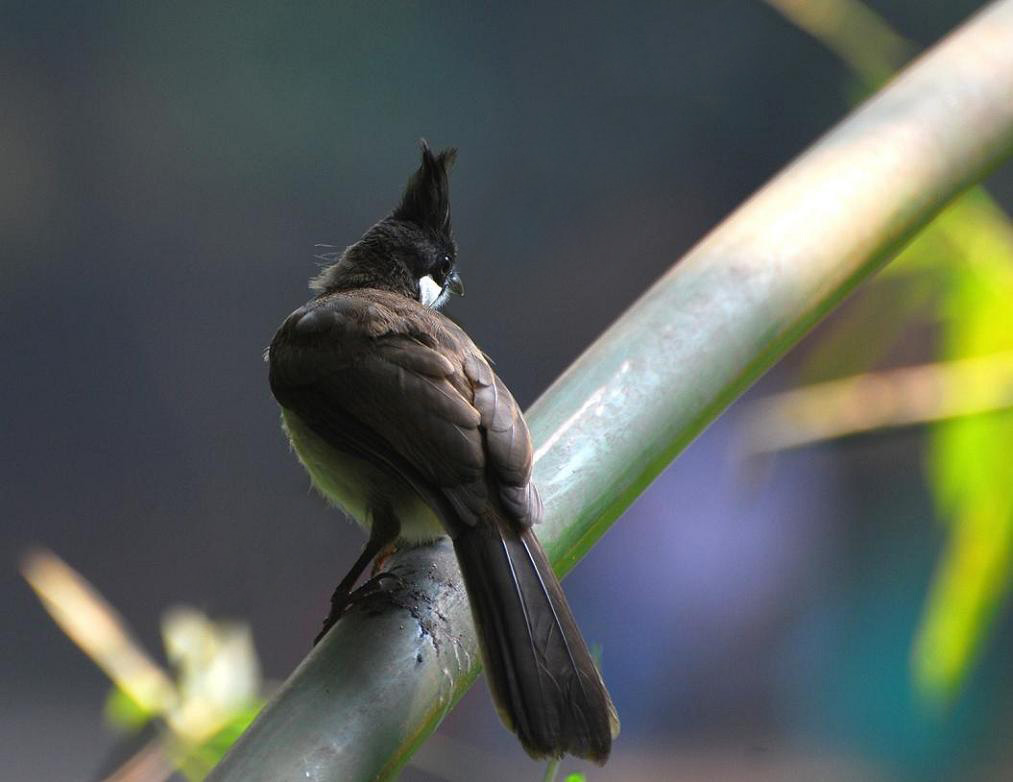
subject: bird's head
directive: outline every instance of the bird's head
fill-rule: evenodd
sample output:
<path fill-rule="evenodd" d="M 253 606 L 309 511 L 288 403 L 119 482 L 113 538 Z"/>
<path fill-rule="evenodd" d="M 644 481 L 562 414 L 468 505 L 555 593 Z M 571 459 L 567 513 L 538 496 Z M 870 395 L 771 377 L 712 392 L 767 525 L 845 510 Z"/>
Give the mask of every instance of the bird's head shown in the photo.
<path fill-rule="evenodd" d="M 450 293 L 463 294 L 463 285 L 456 269 L 457 248 L 453 238 L 450 220 L 448 172 L 456 156 L 456 150 L 449 148 L 434 154 L 424 139 L 421 144 L 422 159 L 419 167 L 409 180 L 399 204 L 391 214 L 369 229 L 357 242 L 345 249 L 336 263 L 326 268 L 311 283 L 313 288 L 324 293 L 349 288 L 374 287 L 398 292 L 417 300 L 425 306 L 435 308 L 441 307 Z"/>

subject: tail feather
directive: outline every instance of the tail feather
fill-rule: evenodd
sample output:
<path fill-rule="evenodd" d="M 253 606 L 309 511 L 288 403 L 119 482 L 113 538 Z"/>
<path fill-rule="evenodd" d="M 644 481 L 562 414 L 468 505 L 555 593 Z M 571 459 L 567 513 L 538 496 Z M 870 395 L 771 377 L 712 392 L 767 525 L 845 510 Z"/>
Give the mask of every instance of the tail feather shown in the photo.
<path fill-rule="evenodd" d="M 495 518 L 460 531 L 454 543 L 472 609 L 492 693 L 504 723 L 517 734 L 526 751 L 534 757 L 557 757 L 567 753 L 602 763 L 607 759 L 618 724 L 614 707 L 542 547 L 530 529 L 517 530 L 501 519 Z"/>

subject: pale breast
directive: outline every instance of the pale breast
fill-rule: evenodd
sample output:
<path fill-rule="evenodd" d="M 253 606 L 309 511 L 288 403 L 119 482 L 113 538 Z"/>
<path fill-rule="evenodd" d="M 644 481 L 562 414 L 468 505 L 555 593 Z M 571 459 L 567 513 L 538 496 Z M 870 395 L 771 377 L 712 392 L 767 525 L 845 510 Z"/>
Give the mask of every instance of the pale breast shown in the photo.
<path fill-rule="evenodd" d="M 446 534 L 438 518 L 418 494 L 405 484 L 392 478 L 366 461 L 334 448 L 310 429 L 300 417 L 291 411 L 282 408 L 283 427 L 300 461 L 310 475 L 313 486 L 330 502 L 343 510 L 365 528 L 370 529 L 372 521 L 368 512 L 370 497 L 382 496 L 389 503 L 402 525 L 400 537 L 409 543 L 420 543 L 434 540 Z"/>

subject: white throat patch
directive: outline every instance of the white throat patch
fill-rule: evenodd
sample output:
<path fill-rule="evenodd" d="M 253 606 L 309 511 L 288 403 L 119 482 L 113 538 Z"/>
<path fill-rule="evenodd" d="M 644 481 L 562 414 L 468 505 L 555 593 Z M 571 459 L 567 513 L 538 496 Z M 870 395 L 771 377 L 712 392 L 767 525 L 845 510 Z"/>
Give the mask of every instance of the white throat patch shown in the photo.
<path fill-rule="evenodd" d="M 426 275 L 419 279 L 420 302 L 424 306 L 432 308 L 438 307 L 442 302 L 444 292 L 442 287 L 436 283 L 432 276 Z"/>

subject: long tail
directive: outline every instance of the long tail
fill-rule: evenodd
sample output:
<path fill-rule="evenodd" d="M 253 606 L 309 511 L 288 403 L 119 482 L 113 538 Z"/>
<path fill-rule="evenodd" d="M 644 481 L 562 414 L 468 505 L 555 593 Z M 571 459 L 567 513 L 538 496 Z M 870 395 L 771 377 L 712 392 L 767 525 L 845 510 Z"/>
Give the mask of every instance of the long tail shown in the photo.
<path fill-rule="evenodd" d="M 619 726 L 616 711 L 539 541 L 529 529 L 518 532 L 500 518 L 488 519 L 459 533 L 454 542 L 479 637 L 488 680 L 502 720 L 517 736 L 532 758 L 557 757 L 567 753 L 604 764 Z"/>

